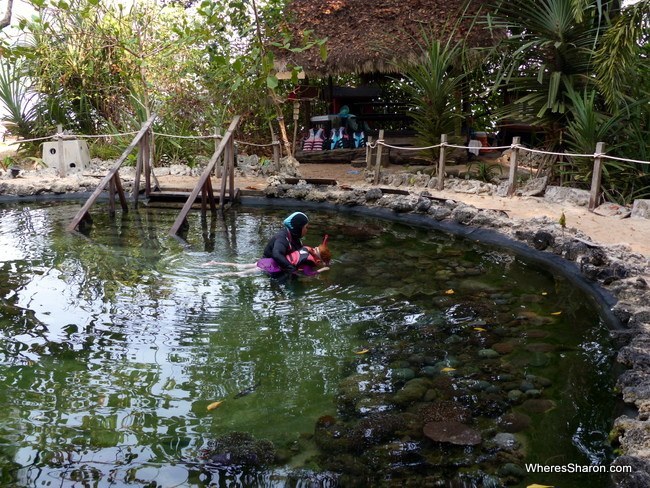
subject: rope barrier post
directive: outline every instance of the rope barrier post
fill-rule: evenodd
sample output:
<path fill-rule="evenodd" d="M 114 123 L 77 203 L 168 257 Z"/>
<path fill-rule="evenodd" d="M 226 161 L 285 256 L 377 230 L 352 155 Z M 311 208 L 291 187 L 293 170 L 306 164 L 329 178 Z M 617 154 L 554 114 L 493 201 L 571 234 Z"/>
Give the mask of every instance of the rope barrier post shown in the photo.
<path fill-rule="evenodd" d="M 57 124 L 57 132 L 58 138 L 57 142 L 58 162 L 59 177 L 66 177 L 67 173 L 66 168 L 64 157 L 63 137 L 63 128 L 62 124 Z"/>
<path fill-rule="evenodd" d="M 446 156 L 445 153 L 445 147 L 447 143 L 447 134 L 441 134 L 441 143 L 439 160 L 438 167 L 437 178 L 438 176 L 437 183 L 437 190 L 441 192 L 444 188 L 445 163 Z"/>
<path fill-rule="evenodd" d="M 377 144 L 377 150 L 375 170 L 374 180 L 374 184 L 377 185 L 379 181 L 380 173 L 381 162 L 382 152 L 382 147 L 381 143 L 383 142 L 384 136 L 384 131 L 382 128 L 379 132 Z"/>
<path fill-rule="evenodd" d="M 368 136 L 366 146 L 366 169 L 370 171 L 372 164 L 372 140 L 373 140 L 371 136 Z"/>
<path fill-rule="evenodd" d="M 280 144 L 278 139 L 275 133 L 273 132 L 272 132 L 273 154 L 273 161 L 275 169 L 278 173 L 280 170 Z"/>
<path fill-rule="evenodd" d="M 600 190 L 602 175 L 602 157 L 605 147 L 605 142 L 598 142 L 596 148 L 596 152 L 594 156 L 594 163 L 589 203 L 588 209 L 593 212 L 598 202 L 600 194 Z"/>
<path fill-rule="evenodd" d="M 297 130 L 299 117 L 300 101 L 293 101 L 293 139 L 292 143 L 291 156 L 294 157 L 295 155 L 295 150 L 297 134 Z"/>
<path fill-rule="evenodd" d="M 515 136 L 512 140 L 512 146 L 513 146 L 510 158 L 509 174 L 507 192 L 507 196 L 513 196 L 515 192 L 516 188 L 516 175 L 518 167 L 518 156 L 520 140 L 520 136 Z"/>

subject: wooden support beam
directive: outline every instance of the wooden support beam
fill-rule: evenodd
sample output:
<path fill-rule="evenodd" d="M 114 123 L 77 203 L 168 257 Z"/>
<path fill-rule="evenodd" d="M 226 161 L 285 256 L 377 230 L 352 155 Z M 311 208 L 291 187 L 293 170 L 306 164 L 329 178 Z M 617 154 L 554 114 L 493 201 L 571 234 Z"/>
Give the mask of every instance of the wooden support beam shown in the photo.
<path fill-rule="evenodd" d="M 123 188 L 122 184 L 121 179 L 118 172 L 116 172 L 113 178 L 115 188 L 117 192 L 123 212 L 126 213 L 128 212 L 128 206 L 125 194 Z"/>
<path fill-rule="evenodd" d="M 115 216 L 116 215 L 115 194 L 115 185 L 114 178 L 111 178 L 109 185 L 108 193 L 109 199 L 109 214 L 111 218 Z"/>
<path fill-rule="evenodd" d="M 223 212 L 225 204 L 225 194 L 229 177 L 231 156 L 230 158 L 230 145 L 226 143 L 226 147 L 224 148 L 223 165 L 223 169 L 220 188 L 220 198 L 221 196 L 220 204 L 220 208 Z"/>
<path fill-rule="evenodd" d="M 134 182 L 133 186 L 132 197 L 134 200 L 134 205 L 137 209 L 138 204 L 140 188 L 140 180 L 142 173 L 143 161 L 144 157 L 143 150 L 143 144 L 141 140 L 138 149 L 137 160 L 136 164 Z"/>
<path fill-rule="evenodd" d="M 148 129 L 143 136 L 142 144 L 143 148 L 143 167 L 145 175 L 145 195 L 148 196 L 151 192 L 152 189 L 151 180 L 152 173 L 151 168 L 152 161 L 151 160 L 151 135 Z"/>
<path fill-rule="evenodd" d="M 186 218 L 187 215 L 199 192 L 211 174 L 214 166 L 226 147 L 228 140 L 232 137 L 234 132 L 238 126 L 241 117 L 237 114 L 233 119 L 218 147 L 208 164 L 201 175 L 197 184 L 191 193 L 168 234 L 173 236 L 177 234 Z M 223 203 L 223 194 L 222 192 L 221 197 Z M 222 184 L 225 178 L 222 176 Z"/>
<path fill-rule="evenodd" d="M 76 215 L 66 229 L 72 231 L 76 229 L 83 217 L 87 214 L 89 209 L 93 204 L 112 179 L 115 174 L 126 159 L 140 141 L 153 122 L 156 116 L 154 113 L 144 125 L 107 174 L 100 182 L 97 187 Z"/>
<path fill-rule="evenodd" d="M 214 215 L 215 214 L 217 210 L 211 178 L 208 178 L 206 182 L 207 188 L 208 186 L 209 196 L 209 200 L 211 211 Z"/>
<path fill-rule="evenodd" d="M 208 194 L 209 190 L 208 188 L 208 184 L 209 178 L 204 184 L 202 188 L 201 195 L 201 213 L 204 218 L 207 214 L 207 210 L 208 198 L 209 198 Z"/>
<path fill-rule="evenodd" d="M 229 144 L 230 163 L 229 182 L 229 193 L 230 201 L 234 203 L 235 191 L 235 162 L 236 154 L 234 140 L 232 137 Z"/>

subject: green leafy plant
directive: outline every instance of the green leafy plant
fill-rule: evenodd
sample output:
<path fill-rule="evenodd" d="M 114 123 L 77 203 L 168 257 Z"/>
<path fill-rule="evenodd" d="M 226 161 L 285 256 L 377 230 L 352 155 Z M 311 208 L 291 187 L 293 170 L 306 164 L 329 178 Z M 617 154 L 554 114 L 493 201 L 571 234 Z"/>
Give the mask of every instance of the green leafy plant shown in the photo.
<path fill-rule="evenodd" d="M 466 176 L 470 179 L 474 179 L 489 183 L 493 183 L 501 177 L 503 173 L 503 169 L 498 163 L 489 163 L 482 161 L 473 161 L 467 165 L 467 171 Z"/>
<path fill-rule="evenodd" d="M 416 65 L 410 65 L 401 67 L 405 80 L 403 88 L 411 100 L 409 114 L 414 122 L 413 126 L 417 133 L 419 142 L 426 146 L 433 146 L 439 144 L 441 134 L 448 134 L 453 132 L 457 121 L 461 116 L 458 95 L 465 76 L 464 72 L 458 69 L 458 61 L 463 57 L 465 49 L 464 44 L 453 40 L 452 35 L 445 43 L 428 35 L 423 35 L 424 44 L 419 46 L 422 61 Z M 438 151 L 432 151 L 432 159 L 436 158 Z"/>

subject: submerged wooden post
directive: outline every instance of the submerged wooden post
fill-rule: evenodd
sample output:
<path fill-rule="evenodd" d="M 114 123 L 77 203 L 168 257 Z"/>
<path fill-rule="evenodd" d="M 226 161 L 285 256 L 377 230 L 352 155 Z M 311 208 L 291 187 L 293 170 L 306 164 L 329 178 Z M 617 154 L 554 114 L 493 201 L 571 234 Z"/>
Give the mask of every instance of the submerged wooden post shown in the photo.
<path fill-rule="evenodd" d="M 445 152 L 445 146 L 447 142 L 447 134 L 441 134 L 441 143 L 439 159 L 437 175 L 437 190 L 441 192 L 444 188 L 445 162 L 446 157 Z"/>
<path fill-rule="evenodd" d="M 597 142 L 592 178 L 591 188 L 588 208 L 590 211 L 594 210 L 598 203 L 600 195 L 600 190 L 602 175 L 602 159 L 600 155 L 604 154 L 605 147 L 605 143 L 601 142 Z"/>
<path fill-rule="evenodd" d="M 379 181 L 380 176 L 380 172 L 382 152 L 382 147 L 381 143 L 383 143 L 384 135 L 384 131 L 382 128 L 379 132 L 377 143 L 377 149 L 376 160 L 374 180 L 373 181 L 376 186 Z"/>
<path fill-rule="evenodd" d="M 507 192 L 507 196 L 511 196 L 514 195 L 516 188 L 516 177 L 518 166 L 518 156 L 520 140 L 520 136 L 515 136 L 512 140 L 512 145 L 514 146 L 511 152 L 510 159 L 509 174 Z"/>

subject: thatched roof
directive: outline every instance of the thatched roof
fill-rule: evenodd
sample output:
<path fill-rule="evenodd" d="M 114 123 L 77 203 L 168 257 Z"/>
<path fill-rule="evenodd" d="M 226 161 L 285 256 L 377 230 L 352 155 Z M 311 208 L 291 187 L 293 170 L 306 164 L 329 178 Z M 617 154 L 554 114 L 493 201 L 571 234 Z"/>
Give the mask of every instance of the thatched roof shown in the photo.
<path fill-rule="evenodd" d="M 396 62 L 408 60 L 416 62 L 420 50 L 417 45 L 423 33 L 437 35 L 446 40 L 453 26 L 462 16 L 461 10 L 464 2 L 460 0 L 294 0 L 289 4 L 287 15 L 288 29 L 293 33 L 293 46 L 302 46 L 306 31 L 312 31 L 311 39 L 327 39 L 328 59 L 323 63 L 318 47 L 294 54 L 285 50 L 276 51 L 276 68 L 281 72 L 288 66 L 301 66 L 308 76 L 318 76 L 354 73 L 391 73 L 396 71 Z M 487 1 L 479 0 L 471 3 L 455 33 L 456 38 L 467 38 L 471 45 L 484 46 L 494 44 L 490 34 L 477 23 L 468 35 L 474 16 Z"/>

